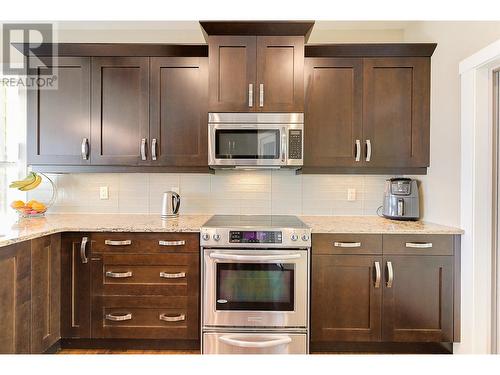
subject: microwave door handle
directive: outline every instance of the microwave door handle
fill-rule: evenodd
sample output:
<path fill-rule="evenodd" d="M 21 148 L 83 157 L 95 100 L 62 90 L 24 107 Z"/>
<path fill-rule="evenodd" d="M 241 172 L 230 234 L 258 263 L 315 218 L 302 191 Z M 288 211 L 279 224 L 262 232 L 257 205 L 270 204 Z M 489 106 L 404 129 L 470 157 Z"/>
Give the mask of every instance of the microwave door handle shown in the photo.
<path fill-rule="evenodd" d="M 286 344 L 289 344 L 292 340 L 289 336 L 279 336 L 270 340 L 264 341 L 247 341 L 236 339 L 237 336 L 221 336 L 218 340 L 228 345 L 245 348 L 264 348 L 273 347 Z"/>
<path fill-rule="evenodd" d="M 303 256 L 299 253 L 289 254 L 261 255 L 244 255 L 234 254 L 216 253 L 212 253 L 208 256 L 213 259 L 225 260 L 244 261 L 273 261 L 277 262 L 285 260 L 293 259 L 297 259 Z"/>
<path fill-rule="evenodd" d="M 282 130 L 281 149 L 281 160 L 284 165 L 286 161 L 286 147 L 287 137 L 286 130 L 283 126 Z"/>

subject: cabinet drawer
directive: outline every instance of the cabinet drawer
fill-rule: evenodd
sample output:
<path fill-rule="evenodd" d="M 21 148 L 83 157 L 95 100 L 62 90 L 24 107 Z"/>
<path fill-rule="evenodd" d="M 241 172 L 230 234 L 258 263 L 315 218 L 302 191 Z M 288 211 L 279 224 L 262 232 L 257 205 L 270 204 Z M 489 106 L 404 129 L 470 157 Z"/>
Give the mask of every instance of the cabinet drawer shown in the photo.
<path fill-rule="evenodd" d="M 104 254 L 100 256 L 92 257 L 92 267 L 93 295 L 151 295 L 174 296 L 199 296 L 199 259 L 198 254 L 171 254 Z"/>
<path fill-rule="evenodd" d="M 177 252 L 199 252 L 199 233 L 143 233 L 118 232 L 114 233 L 92 233 L 92 253 L 112 252 L 127 253 L 154 253 Z"/>
<path fill-rule="evenodd" d="M 93 302 L 92 327 L 92 337 L 97 338 L 149 339 L 198 339 L 199 335 L 198 325 L 199 321 L 197 300 L 192 300 L 186 297 L 157 297 L 94 297 Z"/>
<path fill-rule="evenodd" d="M 312 251 L 314 255 L 323 254 L 382 254 L 382 235 L 360 234 L 313 234 L 312 239 Z"/>
<path fill-rule="evenodd" d="M 432 235 L 418 234 L 416 235 L 383 235 L 383 254 L 421 255 L 454 255 L 453 240 L 453 235 Z"/>

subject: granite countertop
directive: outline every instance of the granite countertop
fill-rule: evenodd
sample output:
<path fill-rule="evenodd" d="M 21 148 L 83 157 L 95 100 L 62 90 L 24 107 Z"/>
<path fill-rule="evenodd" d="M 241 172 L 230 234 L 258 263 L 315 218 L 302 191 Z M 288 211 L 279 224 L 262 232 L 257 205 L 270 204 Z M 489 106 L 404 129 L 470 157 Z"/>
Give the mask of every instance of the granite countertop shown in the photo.
<path fill-rule="evenodd" d="M 211 215 L 182 215 L 175 219 L 162 220 L 159 215 L 139 214 L 85 214 L 50 214 L 45 217 L 18 220 L 16 216 L 6 216 L 0 217 L 0 247 L 27 240 L 55 233 L 72 231 L 95 232 L 198 232 L 201 226 L 209 219 Z M 313 233 L 358 233 L 391 234 L 463 234 L 462 229 L 444 226 L 420 221 L 416 222 L 394 221 L 372 216 L 298 216 L 311 228 Z"/>

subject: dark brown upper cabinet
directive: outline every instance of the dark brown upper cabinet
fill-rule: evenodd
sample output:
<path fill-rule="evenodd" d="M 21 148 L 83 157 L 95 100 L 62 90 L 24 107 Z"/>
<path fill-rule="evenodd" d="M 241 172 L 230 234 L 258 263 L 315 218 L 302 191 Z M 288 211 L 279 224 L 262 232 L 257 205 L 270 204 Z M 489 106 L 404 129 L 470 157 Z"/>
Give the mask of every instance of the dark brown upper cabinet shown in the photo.
<path fill-rule="evenodd" d="M 305 68 L 307 88 L 305 102 L 305 154 L 304 164 L 305 169 L 309 168 L 348 167 L 355 167 L 361 159 L 362 125 L 362 92 L 363 88 L 362 73 L 363 65 L 361 59 L 338 58 L 312 58 L 306 60 Z"/>
<path fill-rule="evenodd" d="M 171 167 L 181 167 L 206 166 L 208 158 L 207 153 L 207 116 L 208 70 L 206 58 L 196 57 L 160 57 L 151 59 L 150 130 L 150 141 L 151 151 L 149 156 L 150 164 Z"/>
<path fill-rule="evenodd" d="M 101 57 L 92 59 L 92 122 L 91 153 L 92 165 L 124 165 L 131 166 L 144 164 L 148 163 L 149 107 L 149 57 Z"/>
<path fill-rule="evenodd" d="M 49 57 L 39 59 L 32 59 L 31 64 L 37 67 L 36 76 L 44 76 L 48 68 L 53 67 L 57 69 L 57 88 L 51 89 L 47 88 L 28 90 L 27 97 L 28 112 L 27 145 L 27 158 L 29 164 L 85 165 L 90 163 L 89 147 L 90 137 L 90 57 L 59 57 L 54 60 Z"/>
<path fill-rule="evenodd" d="M 363 63 L 364 68 L 363 111 L 363 136 L 367 149 L 365 156 L 365 164 L 371 167 L 429 167 L 430 78 L 430 59 L 425 57 L 412 57 L 410 58 L 366 58 Z"/>
<path fill-rule="evenodd" d="M 429 163 L 430 105 L 430 57 L 436 44 L 403 45 L 343 45 L 311 46 L 306 48 L 305 71 L 305 82 L 306 88 L 304 173 L 402 173 L 425 174 Z"/>
<path fill-rule="evenodd" d="M 298 36 L 227 36 L 212 36 L 208 37 L 209 45 L 209 112 L 254 112 L 258 111 L 273 112 L 303 112 L 303 75 L 304 37 Z"/>

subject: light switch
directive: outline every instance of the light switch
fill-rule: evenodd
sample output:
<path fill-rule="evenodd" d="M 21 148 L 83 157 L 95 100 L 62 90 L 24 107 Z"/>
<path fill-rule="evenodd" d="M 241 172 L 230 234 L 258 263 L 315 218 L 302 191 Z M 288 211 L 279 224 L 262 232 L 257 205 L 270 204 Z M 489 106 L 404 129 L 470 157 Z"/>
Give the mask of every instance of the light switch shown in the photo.
<path fill-rule="evenodd" d="M 99 189 L 99 195 L 101 200 L 105 200 L 109 199 L 109 190 L 108 186 L 101 186 Z"/>
<path fill-rule="evenodd" d="M 350 201 L 355 201 L 356 199 L 356 189 L 352 188 L 348 188 L 347 196 L 347 200 Z"/>

